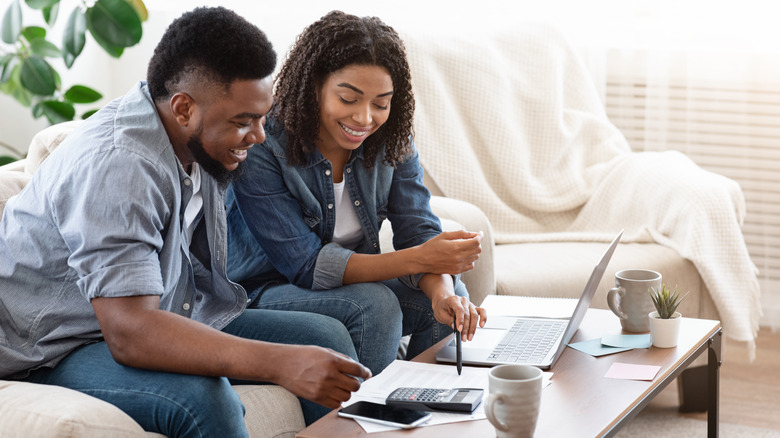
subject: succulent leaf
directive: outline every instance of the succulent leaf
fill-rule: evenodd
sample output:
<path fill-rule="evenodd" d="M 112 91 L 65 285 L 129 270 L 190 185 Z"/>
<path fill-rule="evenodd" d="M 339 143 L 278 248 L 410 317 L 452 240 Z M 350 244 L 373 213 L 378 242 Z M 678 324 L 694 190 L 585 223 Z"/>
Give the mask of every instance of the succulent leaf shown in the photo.
<path fill-rule="evenodd" d="M 662 283 L 661 287 L 657 289 L 653 287 L 650 288 L 651 299 L 658 314 L 661 319 L 669 319 L 675 313 L 678 306 L 688 294 L 687 291 L 681 298 L 676 288 L 672 291 L 667 285 Z"/>

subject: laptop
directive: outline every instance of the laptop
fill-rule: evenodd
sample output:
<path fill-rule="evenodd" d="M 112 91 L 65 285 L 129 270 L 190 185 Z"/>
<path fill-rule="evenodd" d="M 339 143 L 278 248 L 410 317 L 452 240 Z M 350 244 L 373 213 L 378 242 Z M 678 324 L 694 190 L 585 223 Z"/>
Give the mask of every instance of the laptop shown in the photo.
<path fill-rule="evenodd" d="M 462 363 L 468 365 L 529 364 L 544 369 L 550 369 L 560 356 L 578 329 L 582 321 L 623 232 L 622 229 L 611 243 L 593 271 L 571 316 L 567 318 L 550 318 L 527 316 L 505 316 L 489 317 L 484 328 L 478 328 L 472 341 L 462 343 Z M 436 356 L 437 361 L 448 362 L 456 362 L 456 343 L 454 338 Z"/>

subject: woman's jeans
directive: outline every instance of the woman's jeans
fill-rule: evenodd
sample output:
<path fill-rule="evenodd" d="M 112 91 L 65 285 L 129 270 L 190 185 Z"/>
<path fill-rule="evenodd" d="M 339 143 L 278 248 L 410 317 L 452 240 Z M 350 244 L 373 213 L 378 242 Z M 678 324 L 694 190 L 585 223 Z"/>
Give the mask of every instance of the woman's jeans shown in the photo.
<path fill-rule="evenodd" d="M 79 391 L 115 405 L 139 423 L 144 430 L 160 433 L 170 437 L 247 437 L 247 432 L 244 420 L 245 409 L 236 392 L 232 389 L 231 384 L 256 384 L 260 382 L 230 381 L 225 378 L 208 377 L 144 370 L 121 365 L 114 361 L 105 342 L 98 342 L 83 346 L 71 353 L 54 368 L 44 368 L 33 371 L 26 381 L 61 386 Z M 248 309 L 225 328 L 224 332 L 247 338 L 277 343 L 319 345 L 345 354 L 357 360 L 357 356 L 350 337 L 343 324 L 332 318 L 317 314 L 297 312 L 279 312 L 257 309 Z M 327 413 L 330 409 L 300 398 L 306 424 L 310 424 Z"/>
<path fill-rule="evenodd" d="M 451 333 L 452 329 L 447 325 L 438 323 L 434 318 L 431 302 L 422 291 L 410 289 L 397 279 L 377 283 L 359 283 L 328 290 L 313 291 L 290 284 L 274 285 L 266 288 L 249 307 L 255 308 L 311 312 L 329 316 L 341 321 L 349 332 L 361 363 L 370 369 L 375 376 L 396 358 L 401 336 L 411 335 L 406 357 L 411 359 Z M 468 293 L 463 283 L 458 280 L 455 287 L 455 294 L 468 297 Z"/>

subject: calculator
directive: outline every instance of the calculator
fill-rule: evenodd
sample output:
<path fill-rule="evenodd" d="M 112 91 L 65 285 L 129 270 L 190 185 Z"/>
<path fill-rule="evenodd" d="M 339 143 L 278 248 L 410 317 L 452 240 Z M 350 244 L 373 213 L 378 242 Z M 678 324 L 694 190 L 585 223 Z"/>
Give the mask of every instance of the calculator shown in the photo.
<path fill-rule="evenodd" d="M 400 387 L 392 392 L 386 399 L 386 404 L 396 406 L 428 411 L 441 411 L 464 412 L 471 413 L 481 403 L 484 390 L 476 388 L 456 388 L 452 389 L 432 388 Z"/>

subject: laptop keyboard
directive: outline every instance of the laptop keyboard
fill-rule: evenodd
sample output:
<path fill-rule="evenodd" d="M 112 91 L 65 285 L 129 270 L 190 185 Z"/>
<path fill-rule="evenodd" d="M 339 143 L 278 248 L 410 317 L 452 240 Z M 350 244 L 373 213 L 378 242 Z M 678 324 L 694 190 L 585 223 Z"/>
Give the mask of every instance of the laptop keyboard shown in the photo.
<path fill-rule="evenodd" d="M 488 357 L 489 359 L 504 362 L 532 363 L 537 364 L 542 362 L 569 322 L 562 320 L 536 320 L 518 319 L 513 326 L 495 348 Z"/>

